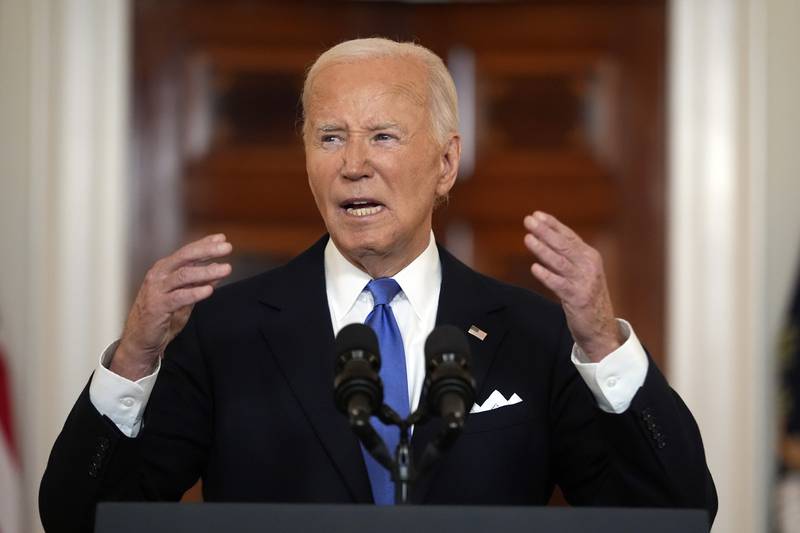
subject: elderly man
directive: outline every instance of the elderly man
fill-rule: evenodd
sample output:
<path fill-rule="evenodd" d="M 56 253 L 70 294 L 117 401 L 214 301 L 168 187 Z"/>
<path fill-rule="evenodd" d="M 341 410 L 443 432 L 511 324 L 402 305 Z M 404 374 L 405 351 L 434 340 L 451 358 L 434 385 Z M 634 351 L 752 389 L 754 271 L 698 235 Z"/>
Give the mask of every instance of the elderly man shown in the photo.
<path fill-rule="evenodd" d="M 120 341 L 107 350 L 56 441 L 40 490 L 42 522 L 49 531 L 88 529 L 97 500 L 176 500 L 201 476 L 205 500 L 392 503 L 390 480 L 363 451 L 332 399 L 334 335 L 345 325 L 382 316 L 389 333 L 380 331 L 387 401 L 403 413 L 419 404 L 424 372 L 423 342 L 436 324 L 452 324 L 468 332 L 478 399 L 460 438 L 434 471 L 416 484 L 411 500 L 421 503 L 480 504 L 545 504 L 557 483 L 571 504 L 697 507 L 716 513 L 716 492 L 706 466 L 700 434 L 690 413 L 646 355 L 628 323 L 615 319 L 598 253 L 552 216 L 539 212 L 524 217 L 524 242 L 536 259 L 530 271 L 561 299 L 561 308 L 525 290 L 508 286 L 472 271 L 436 245 L 431 228 L 432 212 L 455 183 L 461 150 L 454 83 L 440 59 L 422 46 L 378 38 L 343 42 L 321 55 L 308 73 L 303 93 L 305 151 L 309 184 L 329 234 L 285 266 L 214 292 L 215 285 L 232 271 L 229 264 L 215 262 L 233 249 L 222 234 L 206 237 L 157 262 L 148 273 L 131 310 Z M 437 430 L 430 424 L 415 428 L 411 446 L 417 454 Z M 391 345 L 386 335 L 403 339 Z"/>

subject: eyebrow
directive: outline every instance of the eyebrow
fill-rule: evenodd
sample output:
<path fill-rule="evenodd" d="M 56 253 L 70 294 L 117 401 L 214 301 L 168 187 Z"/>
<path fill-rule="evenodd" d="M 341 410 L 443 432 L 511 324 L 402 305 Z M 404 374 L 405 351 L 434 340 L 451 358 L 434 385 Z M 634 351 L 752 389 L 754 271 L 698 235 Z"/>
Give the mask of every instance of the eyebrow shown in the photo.
<path fill-rule="evenodd" d="M 397 122 L 382 122 L 368 127 L 367 130 L 371 132 L 390 129 L 394 129 L 403 131 L 403 129 Z M 346 131 L 346 128 L 340 125 L 329 123 L 324 123 L 317 128 L 317 131 L 325 133 Z"/>

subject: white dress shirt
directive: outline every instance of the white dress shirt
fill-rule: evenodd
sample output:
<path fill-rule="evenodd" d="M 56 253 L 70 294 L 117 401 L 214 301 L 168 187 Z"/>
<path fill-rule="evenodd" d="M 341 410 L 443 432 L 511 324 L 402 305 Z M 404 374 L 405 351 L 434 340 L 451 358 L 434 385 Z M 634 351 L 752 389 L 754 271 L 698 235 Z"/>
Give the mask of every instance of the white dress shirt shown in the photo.
<path fill-rule="evenodd" d="M 428 246 L 419 256 L 393 277 L 401 289 L 389 304 L 402 334 L 408 381 L 408 397 L 411 403 L 411 413 L 417 408 L 425 376 L 424 342 L 435 325 L 441 282 L 441 268 L 438 251 L 432 233 Z M 354 323 L 364 323 L 374 307 L 373 296 L 365 287 L 372 279 L 370 275 L 350 263 L 338 250 L 330 238 L 324 251 L 326 290 L 333 329 L 335 336 L 344 326 Z"/>
<path fill-rule="evenodd" d="M 435 325 L 442 276 L 438 250 L 432 232 L 427 248 L 407 266 L 393 277 L 402 289 L 390 303 L 402 335 L 406 359 L 409 397 L 412 411 L 418 406 L 425 375 L 424 342 Z M 597 364 L 590 362 L 577 345 L 573 346 L 571 358 L 579 373 L 593 394 L 600 408 L 608 413 L 622 413 L 627 409 L 635 394 L 644 382 L 649 364 L 644 350 L 630 325 L 625 320 L 617 320 L 627 341 Z M 97 410 L 111 419 L 126 436 L 135 437 L 141 428 L 142 416 L 160 368 L 160 364 L 152 374 L 134 382 L 117 375 L 107 368 L 118 344 L 118 340 L 104 351 L 90 384 L 90 400 Z M 374 307 L 372 294 L 364 289 L 372 278 L 349 262 L 329 239 L 324 252 L 326 291 L 334 334 L 350 323 L 363 323 Z"/>

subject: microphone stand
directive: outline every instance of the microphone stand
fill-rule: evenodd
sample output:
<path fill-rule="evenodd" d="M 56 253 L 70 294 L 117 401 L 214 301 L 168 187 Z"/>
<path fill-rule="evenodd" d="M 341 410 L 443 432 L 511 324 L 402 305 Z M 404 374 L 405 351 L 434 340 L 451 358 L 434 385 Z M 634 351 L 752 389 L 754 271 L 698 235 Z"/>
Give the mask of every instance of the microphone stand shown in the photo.
<path fill-rule="evenodd" d="M 426 474 L 453 444 L 463 428 L 464 418 L 452 417 L 446 421 L 444 429 L 427 446 L 420 461 L 420 468 L 416 467 L 410 444 L 410 431 L 412 426 L 426 423 L 430 418 L 423 407 L 419 408 L 407 418 L 403 419 L 388 405 L 384 404 L 376 414 L 383 424 L 397 426 L 400 432 L 399 441 L 393 459 L 383 440 L 371 424 L 368 416 L 353 416 L 349 418 L 352 429 L 370 455 L 390 472 L 395 485 L 395 502 L 399 505 L 409 505 L 411 486 L 422 475 Z"/>
<path fill-rule="evenodd" d="M 427 339 L 425 349 L 428 373 L 422 391 L 422 397 L 418 408 L 405 419 L 382 401 L 383 392 L 379 374 L 380 360 L 377 354 L 377 338 L 369 328 L 360 324 L 352 324 L 342 329 L 347 331 L 347 338 L 337 350 L 339 370 L 334 380 L 334 390 L 337 406 L 348 418 L 351 427 L 368 453 L 390 473 L 395 486 L 395 503 L 402 505 L 409 503 L 412 486 L 419 476 L 428 473 L 434 465 L 453 444 L 462 431 L 468 408 L 473 403 L 475 383 L 468 370 L 469 347 L 463 333 L 453 326 L 442 326 L 434 330 Z M 443 416 L 445 428 L 426 446 L 417 469 L 410 445 L 411 427 L 429 422 L 431 415 Z M 398 427 L 400 433 L 397 446 L 392 457 L 383 439 L 372 425 L 370 419 L 373 412 L 384 425 Z M 360 343 L 371 346 L 371 351 L 356 347 Z"/>

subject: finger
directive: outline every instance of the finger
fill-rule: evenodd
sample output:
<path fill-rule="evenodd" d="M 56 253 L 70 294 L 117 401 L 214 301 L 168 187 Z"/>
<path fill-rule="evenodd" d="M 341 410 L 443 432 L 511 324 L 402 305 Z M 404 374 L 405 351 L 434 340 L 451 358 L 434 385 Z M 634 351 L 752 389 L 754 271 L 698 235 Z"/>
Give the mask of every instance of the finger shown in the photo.
<path fill-rule="evenodd" d="M 564 277 L 557 274 L 547 269 L 539 263 L 534 263 L 531 267 L 532 274 L 546 287 L 556 294 L 557 297 L 563 301 L 568 299 L 570 286 L 568 280 Z"/>
<path fill-rule="evenodd" d="M 551 228 L 558 233 L 569 239 L 581 240 L 575 231 L 552 215 L 542 211 L 536 211 L 532 214 L 535 219 Z"/>
<path fill-rule="evenodd" d="M 574 276 L 575 272 L 575 265 L 568 258 L 552 249 L 545 243 L 530 233 L 525 236 L 524 241 L 527 248 L 548 268 L 556 273 L 566 277 Z"/>
<path fill-rule="evenodd" d="M 542 220 L 537 216 L 526 216 L 524 222 L 526 229 L 536 238 L 542 241 L 553 250 L 561 254 L 574 263 L 579 260 L 581 253 L 581 245 L 584 243 L 578 238 L 567 237 Z"/>
<path fill-rule="evenodd" d="M 208 236 L 204 238 L 186 245 L 168 257 L 164 261 L 164 267 L 168 270 L 174 270 L 186 264 L 207 261 L 223 257 L 230 254 L 232 250 L 232 244 L 226 241 L 224 234 L 217 234 Z"/>
<path fill-rule="evenodd" d="M 214 288 L 210 285 L 204 285 L 200 286 L 183 288 L 170 292 L 167 296 L 167 306 L 169 312 L 173 312 L 190 305 L 193 305 L 198 302 L 209 297 L 213 292 Z"/>
<path fill-rule="evenodd" d="M 185 287 L 210 284 L 213 282 L 217 282 L 230 274 L 232 269 L 230 264 L 226 263 L 212 263 L 207 265 L 193 266 L 188 265 L 177 268 L 165 278 L 162 289 L 166 292 Z"/>

